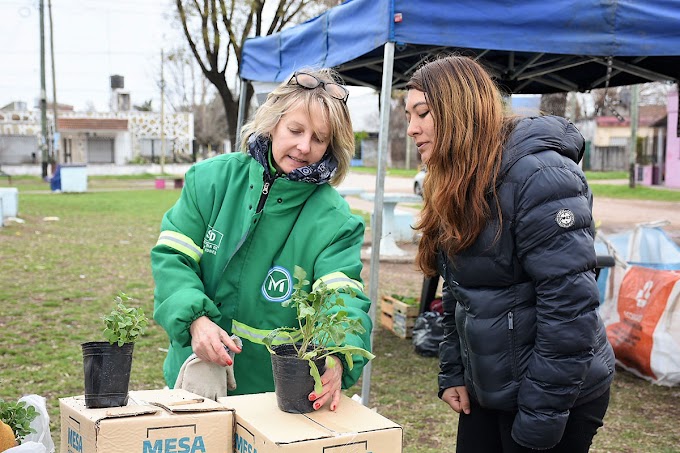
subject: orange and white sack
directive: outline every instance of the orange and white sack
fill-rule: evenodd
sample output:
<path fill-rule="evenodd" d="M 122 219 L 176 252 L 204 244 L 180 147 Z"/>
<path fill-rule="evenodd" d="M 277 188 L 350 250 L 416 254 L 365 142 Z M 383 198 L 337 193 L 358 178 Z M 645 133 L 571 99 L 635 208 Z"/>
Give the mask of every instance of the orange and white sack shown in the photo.
<path fill-rule="evenodd" d="M 607 315 L 607 335 L 614 349 L 617 363 L 629 371 L 656 384 L 671 386 L 680 384 L 680 271 L 655 269 L 630 265 L 626 271 L 621 282 L 615 307 L 611 307 Z"/>

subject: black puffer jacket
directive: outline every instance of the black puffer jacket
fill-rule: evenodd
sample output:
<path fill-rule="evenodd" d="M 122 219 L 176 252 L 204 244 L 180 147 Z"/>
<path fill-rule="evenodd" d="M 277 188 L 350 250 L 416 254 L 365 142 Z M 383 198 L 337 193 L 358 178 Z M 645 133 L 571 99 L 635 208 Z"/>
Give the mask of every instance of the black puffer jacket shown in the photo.
<path fill-rule="evenodd" d="M 600 396 L 607 390 L 614 376 L 614 356 L 598 312 L 598 291 L 594 274 L 596 259 L 593 242 L 592 197 L 584 175 L 577 164 L 583 154 L 584 140 L 574 125 L 560 117 L 522 118 L 511 134 L 504 149 L 498 185 L 498 194 L 503 216 L 501 237 L 494 242 L 499 219 L 492 220 L 473 245 L 452 259 L 439 257 L 439 270 L 444 280 L 445 339 L 440 346 L 441 372 L 439 376 L 440 397 L 446 388 L 465 384 L 471 396 L 483 407 L 518 412 L 512 430 L 513 439 L 520 444 L 535 449 L 547 449 L 557 444 L 563 433 L 570 408 Z"/>

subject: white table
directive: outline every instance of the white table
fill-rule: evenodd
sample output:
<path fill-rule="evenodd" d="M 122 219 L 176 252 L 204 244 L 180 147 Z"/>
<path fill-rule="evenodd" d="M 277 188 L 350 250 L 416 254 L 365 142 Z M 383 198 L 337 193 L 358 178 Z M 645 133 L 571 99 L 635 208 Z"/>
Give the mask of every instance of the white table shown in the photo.
<path fill-rule="evenodd" d="M 363 193 L 363 189 L 356 187 L 343 187 L 341 186 L 336 189 L 340 195 L 344 198 L 348 196 L 354 196 L 359 195 Z"/>
<path fill-rule="evenodd" d="M 398 203 L 407 203 L 418 204 L 422 203 L 422 198 L 413 194 L 407 193 L 383 193 L 383 225 L 380 243 L 380 256 L 404 256 L 409 254 L 399 247 L 396 242 L 395 237 L 400 227 L 395 218 L 395 208 Z M 375 193 L 362 193 L 361 198 L 371 201 L 375 200 Z"/>

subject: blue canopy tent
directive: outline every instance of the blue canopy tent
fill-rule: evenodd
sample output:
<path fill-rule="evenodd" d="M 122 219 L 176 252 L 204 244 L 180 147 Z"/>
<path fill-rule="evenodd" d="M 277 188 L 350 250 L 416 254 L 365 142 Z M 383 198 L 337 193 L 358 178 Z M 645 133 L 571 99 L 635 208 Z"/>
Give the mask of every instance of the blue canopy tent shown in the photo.
<path fill-rule="evenodd" d="M 241 78 L 254 81 L 281 82 L 297 68 L 312 65 L 336 67 L 348 83 L 380 88 L 384 44 L 395 44 L 394 67 L 394 85 L 403 85 L 418 63 L 438 52 L 458 51 L 478 58 L 499 77 L 500 84 L 511 93 L 545 93 L 561 91 L 582 91 L 605 86 L 609 57 L 613 57 L 609 86 L 633 84 L 657 80 L 677 80 L 680 69 L 680 6 L 676 0 L 526 0 L 519 2 L 491 0 L 350 0 L 311 20 L 273 35 L 246 40 L 242 54 Z"/>
<path fill-rule="evenodd" d="M 379 147 L 372 235 L 372 247 L 370 271 L 370 298 L 375 301 L 378 297 L 379 240 L 382 234 L 382 210 L 391 89 L 403 87 L 414 70 L 423 62 L 438 54 L 457 52 L 477 59 L 494 74 L 501 88 L 508 93 L 542 93 L 578 91 L 656 81 L 678 81 L 680 75 L 680 3 L 676 0 L 525 0 L 518 2 L 499 0 L 349 0 L 313 19 L 273 35 L 248 39 L 243 48 L 240 76 L 242 80 L 239 129 L 246 115 L 245 96 L 247 81 L 282 82 L 300 67 L 335 67 L 348 84 L 373 87 L 381 91 Z M 362 390 L 362 401 L 367 405 L 371 368 L 370 363 L 365 369 Z M 370 316 L 375 319 L 374 306 Z"/>

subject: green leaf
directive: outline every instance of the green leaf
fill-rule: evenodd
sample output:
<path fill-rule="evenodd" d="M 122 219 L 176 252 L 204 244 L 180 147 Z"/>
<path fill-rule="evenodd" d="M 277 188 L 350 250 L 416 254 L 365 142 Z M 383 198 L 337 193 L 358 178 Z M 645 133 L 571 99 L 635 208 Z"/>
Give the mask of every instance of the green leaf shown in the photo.
<path fill-rule="evenodd" d="M 315 315 L 316 311 L 313 307 L 305 306 L 301 306 L 298 311 L 300 317 L 310 317 Z"/>
<path fill-rule="evenodd" d="M 353 369 L 353 361 L 352 354 L 348 352 L 347 351 L 344 355 L 346 361 L 350 370 Z"/>
<path fill-rule="evenodd" d="M 116 303 L 114 309 L 107 315 L 102 317 L 105 327 L 103 333 L 104 338 L 112 344 L 117 344 L 121 346 L 126 343 L 134 343 L 139 337 L 145 333 L 145 330 L 148 325 L 148 319 L 141 308 L 131 307 L 126 307 L 123 302 L 132 300 L 132 298 L 121 292 L 115 299 Z"/>
<path fill-rule="evenodd" d="M 37 417 L 38 413 L 33 406 L 26 407 L 26 403 L 24 401 L 16 402 L 6 402 L 0 398 L 0 419 L 12 429 L 15 435 L 15 438 L 19 444 L 26 435 L 37 432 L 32 428 L 30 427 L 30 423 Z"/>
<path fill-rule="evenodd" d="M 314 379 L 315 383 L 314 388 L 314 390 L 316 394 L 320 394 L 322 392 L 323 388 L 319 371 L 316 365 L 313 360 L 309 360 L 310 370 L 310 374 Z"/>

